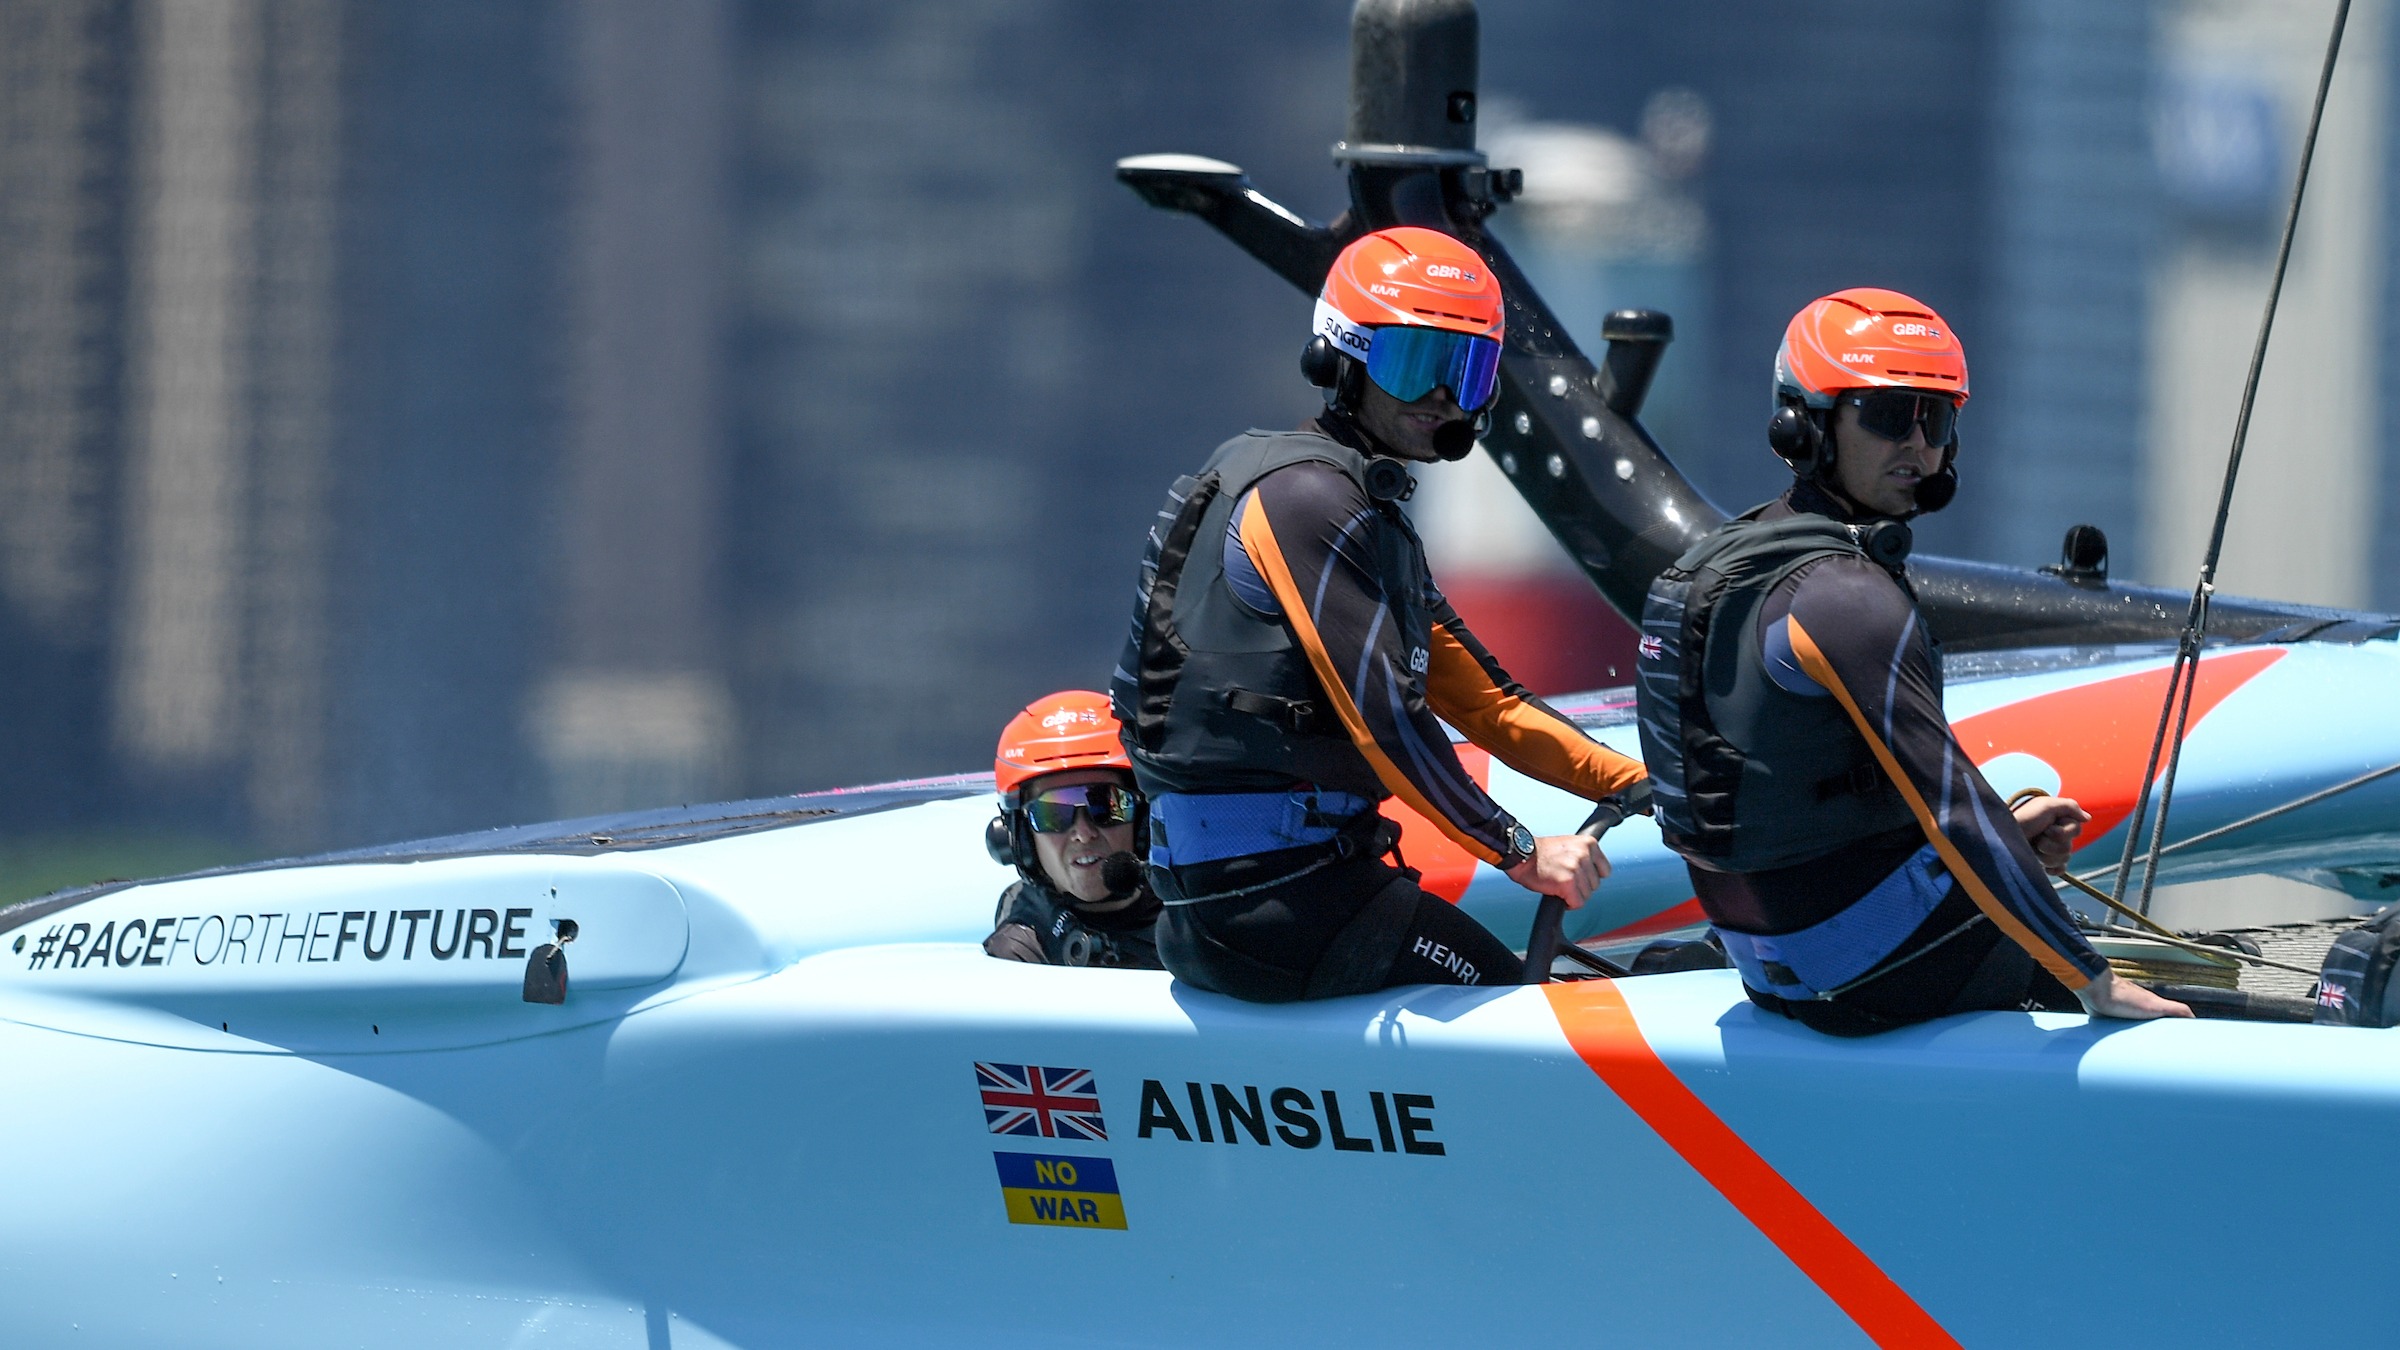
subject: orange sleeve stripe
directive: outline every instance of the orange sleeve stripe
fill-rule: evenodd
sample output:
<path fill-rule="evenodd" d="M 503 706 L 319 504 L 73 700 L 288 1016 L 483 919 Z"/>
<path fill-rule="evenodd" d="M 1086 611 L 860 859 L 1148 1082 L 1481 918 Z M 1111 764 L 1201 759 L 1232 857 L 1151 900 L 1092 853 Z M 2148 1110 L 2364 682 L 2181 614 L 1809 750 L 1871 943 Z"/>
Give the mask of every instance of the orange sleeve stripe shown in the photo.
<path fill-rule="evenodd" d="M 1478 745 L 1529 777 L 1590 799 L 1608 796 L 1638 783 L 1646 773 L 1641 764 L 1594 741 L 1578 729 L 1499 689 L 1480 662 L 1442 625 L 1432 627 L 1432 647 L 1427 678 L 1428 699 L 1437 713 Z"/>
<path fill-rule="evenodd" d="M 1880 1347 L 1959 1350 L 1954 1337 L 1685 1084 L 1651 1047 L 1614 980 L 1541 985 L 1573 1051 L 1631 1110 L 1746 1218 Z"/>
<path fill-rule="evenodd" d="M 1240 529 L 1241 543 L 1275 595 L 1325 695 L 1362 755 L 1385 787 L 1475 858 L 1497 866 L 1501 855 L 1463 831 L 1429 801 L 1383 751 L 1351 697 L 1340 672 L 1335 667 L 1314 624 L 1307 597 L 1294 580 L 1274 535 L 1262 502 L 1253 497 L 1251 508 L 1244 512 Z"/>
<path fill-rule="evenodd" d="M 1792 646 L 1803 671 L 1833 693 L 1864 738 L 1881 767 L 1902 794 L 1923 831 L 1952 875 L 1967 892 L 1981 912 L 2071 990 L 2079 990 L 2090 983 L 2090 977 L 2033 933 L 1990 889 L 1986 881 L 1970 868 L 1954 843 L 1945 836 L 1918 787 L 1912 782 L 1799 620 L 1795 616 L 1788 625 Z"/>

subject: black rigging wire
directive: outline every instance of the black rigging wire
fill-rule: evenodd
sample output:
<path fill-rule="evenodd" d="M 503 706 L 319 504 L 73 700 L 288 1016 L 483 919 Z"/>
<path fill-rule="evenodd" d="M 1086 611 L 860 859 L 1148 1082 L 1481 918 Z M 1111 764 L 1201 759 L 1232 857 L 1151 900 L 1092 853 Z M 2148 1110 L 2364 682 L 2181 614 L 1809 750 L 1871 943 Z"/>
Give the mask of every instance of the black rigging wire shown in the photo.
<path fill-rule="evenodd" d="M 2314 151 L 2350 7 L 2350 0 L 2338 0 L 2277 254 L 2271 284 L 2246 379 L 2211 534 L 2179 642 L 2159 720 L 2117 872 L 2113 898 L 2123 902 L 2162 751 L 2167 750 L 2167 772 L 2158 785 L 2158 808 L 2151 832 L 2138 909 L 2148 914 L 2188 719 L 2214 583 L 2265 356 L 2286 273 Z M 2173 728 L 2171 750 L 2167 739 L 2170 723 Z"/>

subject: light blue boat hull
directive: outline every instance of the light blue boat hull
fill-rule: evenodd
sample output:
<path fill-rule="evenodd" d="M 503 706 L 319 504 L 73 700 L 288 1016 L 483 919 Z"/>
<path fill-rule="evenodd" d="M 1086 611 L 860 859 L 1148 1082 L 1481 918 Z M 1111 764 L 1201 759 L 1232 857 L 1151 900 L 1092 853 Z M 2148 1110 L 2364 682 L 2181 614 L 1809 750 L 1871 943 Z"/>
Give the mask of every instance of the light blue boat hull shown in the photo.
<path fill-rule="evenodd" d="M 1243 1006 L 1144 972 L 1051 969 L 988 960 L 976 947 L 1005 876 L 980 851 L 988 798 L 963 784 L 951 798 L 649 849 L 553 845 L 240 871 L 103 892 L 0 931 L 1 1344 L 119 1346 L 1462 1345 L 1561 1336 L 1625 1345 L 1902 1343 L 1869 1307 L 1896 1298 L 1964 1346 L 2026 1346 L 2114 1327 L 2135 1341 L 2224 1346 L 2391 1340 L 2378 1281 L 2400 1187 L 2378 1163 L 2400 1128 L 2400 1034 L 2229 1022 L 2106 1024 L 2062 1014 L 1985 1014 L 1845 1043 L 1757 1013 L 1727 971 L 1499 991 L 1416 988 L 1303 1006 Z M 2178 837 L 2399 759 L 2389 644 L 2291 650 L 2229 697 L 2195 732 L 2177 799 Z M 2337 797 L 2183 861 L 2188 871 L 2372 869 L 2395 859 L 2389 783 Z M 993 1134 L 978 1063 L 1089 1072 L 1093 1134 Z M 1667 912 L 1689 896 L 1645 821 L 1610 838 L 1617 869 L 1587 933 Z M 1051 1192 L 1054 1222 L 1013 1222 L 999 1154 L 1058 1161 L 1115 1189 Z M 2134 668 L 2097 666 L 1959 684 L 1960 719 Z M 522 1002 L 524 953 L 563 917 L 578 920 L 564 1005 Z M 1615 998 L 1638 1029 L 1621 1063 L 1595 1061 L 1573 1027 Z M 1547 829 L 1581 811 L 1563 796 L 1503 778 L 1498 796 Z M 1512 936 L 1529 911 L 1484 877 L 1465 903 Z M 1852 1267 L 1792 1242 L 1799 1221 Z"/>

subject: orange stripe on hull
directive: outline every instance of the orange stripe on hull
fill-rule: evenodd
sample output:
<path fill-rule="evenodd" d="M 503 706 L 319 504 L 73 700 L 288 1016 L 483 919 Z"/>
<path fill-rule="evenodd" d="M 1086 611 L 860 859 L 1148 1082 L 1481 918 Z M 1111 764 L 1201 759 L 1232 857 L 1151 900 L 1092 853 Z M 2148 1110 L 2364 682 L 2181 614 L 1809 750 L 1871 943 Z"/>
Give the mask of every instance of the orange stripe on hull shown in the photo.
<path fill-rule="evenodd" d="M 1880 1347 L 1958 1347 L 1954 1338 L 1700 1099 L 1655 1054 L 1613 980 L 1543 985 L 1570 1046 L 1616 1095 L 1802 1271 Z"/>

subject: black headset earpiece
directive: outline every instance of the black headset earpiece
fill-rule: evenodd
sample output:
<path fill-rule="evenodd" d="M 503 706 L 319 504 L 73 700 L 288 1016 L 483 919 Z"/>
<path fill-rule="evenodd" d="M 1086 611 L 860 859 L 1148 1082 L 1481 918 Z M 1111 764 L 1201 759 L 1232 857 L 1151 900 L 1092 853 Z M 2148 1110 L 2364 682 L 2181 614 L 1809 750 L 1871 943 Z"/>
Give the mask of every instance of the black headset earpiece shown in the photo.
<path fill-rule="evenodd" d="M 1301 370 L 1308 383 L 1321 389 L 1332 390 L 1340 379 L 1342 355 L 1330 340 L 1323 336 L 1316 336 L 1304 347 L 1300 360 Z"/>
<path fill-rule="evenodd" d="M 985 837 L 987 852 L 996 863 L 1017 868 L 1028 876 L 1038 875 L 1040 864 L 1023 811 L 1005 808 L 987 823 Z"/>
<path fill-rule="evenodd" d="M 1814 476 L 1825 468 L 1826 438 L 1822 429 L 1804 408 L 1788 404 L 1777 409 L 1770 420 L 1766 435 L 1771 450 L 1796 473 L 1804 477 Z"/>

